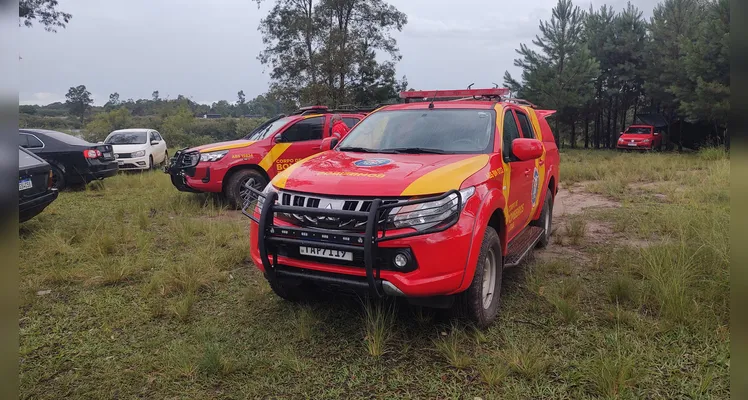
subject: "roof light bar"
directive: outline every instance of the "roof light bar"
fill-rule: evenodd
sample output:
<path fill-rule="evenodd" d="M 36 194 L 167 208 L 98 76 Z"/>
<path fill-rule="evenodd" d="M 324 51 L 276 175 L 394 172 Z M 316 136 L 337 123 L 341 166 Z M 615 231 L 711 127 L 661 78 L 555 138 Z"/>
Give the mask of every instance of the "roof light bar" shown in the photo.
<path fill-rule="evenodd" d="M 449 90 L 414 91 L 405 91 L 400 93 L 400 98 L 405 99 L 431 99 L 442 98 L 465 97 L 495 97 L 508 95 L 511 91 L 507 88 L 490 88 L 488 89 L 471 89 Z"/>

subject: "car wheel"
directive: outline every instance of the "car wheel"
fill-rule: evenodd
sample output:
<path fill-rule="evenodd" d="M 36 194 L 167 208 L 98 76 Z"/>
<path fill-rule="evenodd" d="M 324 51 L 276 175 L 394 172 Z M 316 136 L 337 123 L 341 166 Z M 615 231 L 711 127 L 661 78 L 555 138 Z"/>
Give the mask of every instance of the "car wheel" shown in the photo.
<path fill-rule="evenodd" d="M 164 158 L 162 162 L 162 166 L 166 166 L 168 162 L 169 158 L 168 156 L 168 152 L 167 150 L 164 154 Z"/>
<path fill-rule="evenodd" d="M 64 174 L 60 168 L 54 165 L 51 165 L 52 173 L 52 187 L 59 190 L 62 190 L 67 187 L 67 183 Z"/>
<path fill-rule="evenodd" d="M 150 154 L 149 159 L 148 169 L 151 170 L 155 169 L 155 165 L 154 162 L 152 154 L 151 156 Z"/>
<path fill-rule="evenodd" d="M 553 199 L 550 187 L 547 192 L 543 207 L 540 216 L 537 220 L 531 222 L 531 225 L 540 227 L 544 229 L 544 232 L 539 241 L 536 247 L 543 248 L 547 247 L 551 240 L 552 220 Z"/>
<path fill-rule="evenodd" d="M 460 314 L 481 328 L 489 326 L 496 318 L 499 312 L 501 288 L 503 269 L 503 259 L 501 246 L 498 234 L 490 225 L 486 229 L 474 275 L 471 285 L 467 290 L 459 295 L 458 304 Z"/>
<path fill-rule="evenodd" d="M 244 200 L 249 196 L 250 192 L 244 185 L 251 179 L 254 180 L 253 188 L 257 190 L 262 191 L 268 183 L 268 180 L 258 171 L 251 169 L 242 169 L 232 173 L 224 187 L 224 195 L 234 209 L 241 209 L 244 203 Z"/>

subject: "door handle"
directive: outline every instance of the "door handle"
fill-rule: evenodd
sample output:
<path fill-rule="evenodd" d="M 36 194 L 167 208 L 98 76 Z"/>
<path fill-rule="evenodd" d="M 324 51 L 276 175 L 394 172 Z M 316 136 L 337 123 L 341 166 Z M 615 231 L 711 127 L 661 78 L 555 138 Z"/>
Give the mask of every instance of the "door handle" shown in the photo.
<path fill-rule="evenodd" d="M 525 176 L 529 177 L 530 173 L 530 169 L 528 168 L 527 168 L 524 173 L 525 173 Z"/>
<path fill-rule="evenodd" d="M 542 165 L 540 166 L 544 165 L 544 160 L 540 159 L 542 160 L 539 160 L 539 165 Z"/>

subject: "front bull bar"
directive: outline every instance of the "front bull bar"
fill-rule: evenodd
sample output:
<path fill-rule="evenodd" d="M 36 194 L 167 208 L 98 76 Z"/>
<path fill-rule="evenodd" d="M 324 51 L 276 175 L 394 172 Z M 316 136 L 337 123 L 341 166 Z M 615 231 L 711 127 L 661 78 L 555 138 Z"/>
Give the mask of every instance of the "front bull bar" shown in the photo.
<path fill-rule="evenodd" d="M 462 200 L 458 190 L 451 190 L 440 195 L 388 204 L 384 204 L 380 198 L 373 199 L 369 211 L 357 211 L 278 205 L 278 192 L 272 191 L 266 195 L 251 187 L 252 179 L 244 185 L 249 189 L 249 195 L 245 200 L 241 212 L 253 222 L 258 224 L 258 245 L 261 259 L 268 281 L 277 280 L 278 253 L 276 244 L 294 245 L 363 253 L 364 266 L 369 291 L 375 298 L 383 297 L 382 280 L 380 276 L 380 269 L 375 263 L 379 243 L 387 241 L 431 234 L 444 231 L 457 224 L 462 208 Z M 401 211 L 403 207 L 419 205 L 442 200 L 454 196 L 455 201 L 447 203 L 448 207 L 440 206 L 419 210 L 442 209 L 433 215 L 452 212 L 446 219 L 436 225 L 420 230 L 411 228 L 410 232 L 387 235 L 388 225 L 396 216 L 408 213 Z M 273 224 L 277 213 L 289 214 L 312 217 L 342 218 L 365 222 L 365 230 L 361 232 L 294 226 L 280 226 Z"/>
<path fill-rule="evenodd" d="M 186 151 L 187 147 L 183 149 L 178 150 L 175 154 L 169 161 L 168 165 L 164 168 L 164 172 L 170 175 L 171 183 L 180 191 L 197 193 L 201 192 L 188 186 L 186 182 L 185 175 L 190 176 L 194 176 L 195 168 L 199 162 L 199 151 Z"/>

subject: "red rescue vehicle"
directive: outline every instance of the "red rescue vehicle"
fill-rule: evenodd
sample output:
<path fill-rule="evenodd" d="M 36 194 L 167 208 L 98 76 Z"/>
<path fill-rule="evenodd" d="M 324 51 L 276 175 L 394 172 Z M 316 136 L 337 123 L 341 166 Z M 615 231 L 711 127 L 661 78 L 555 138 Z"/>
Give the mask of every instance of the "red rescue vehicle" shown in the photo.
<path fill-rule="evenodd" d="M 657 150 L 661 149 L 662 139 L 662 132 L 658 129 L 651 125 L 630 125 L 625 131 L 621 133 L 617 143 L 617 148 L 623 150 Z"/>
<path fill-rule="evenodd" d="M 301 159 L 320 152 L 322 141 L 331 135 L 332 127 L 330 120 L 333 113 L 338 113 L 349 128 L 358 123 L 365 115 L 365 111 L 335 111 L 323 106 L 314 106 L 301 109 L 289 116 L 280 115 L 268 121 L 240 140 L 216 143 L 177 151 L 164 171 L 171 175 L 171 181 L 178 190 L 190 192 L 211 192 L 223 194 L 232 206 L 239 210 L 247 193 L 246 182 L 252 179 L 256 189 L 262 190 L 269 180 Z"/>
<path fill-rule="evenodd" d="M 482 327 L 491 323 L 498 314 L 503 268 L 518 265 L 534 247 L 549 245 L 553 206 L 559 180 L 559 154 L 546 118 L 554 111 L 538 110 L 525 101 L 506 98 L 507 88 L 442 91 L 402 92 L 405 104 L 385 106 L 368 115 L 339 144 L 335 138 L 326 139 L 323 148 L 331 149 L 306 158 L 277 175 L 262 192 L 251 190 L 257 198 L 256 207 L 246 203 L 243 212 L 252 220 L 250 228 L 251 257 L 277 295 L 288 300 L 299 299 L 318 287 L 367 292 L 375 296 L 403 296 L 413 303 L 437 307 L 450 307 L 457 302 L 465 315 Z"/>

